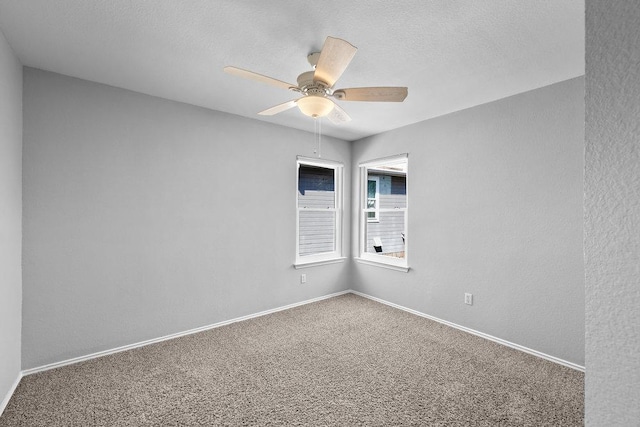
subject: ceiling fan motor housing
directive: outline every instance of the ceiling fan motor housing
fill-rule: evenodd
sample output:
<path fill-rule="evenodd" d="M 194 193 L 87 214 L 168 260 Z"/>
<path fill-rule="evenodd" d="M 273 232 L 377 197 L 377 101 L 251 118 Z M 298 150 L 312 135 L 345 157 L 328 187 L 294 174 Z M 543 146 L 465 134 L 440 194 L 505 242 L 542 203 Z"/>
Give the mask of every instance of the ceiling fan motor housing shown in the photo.
<path fill-rule="evenodd" d="M 297 79 L 299 89 L 303 94 L 307 95 L 326 96 L 329 88 L 327 84 L 323 82 L 318 80 L 314 80 L 315 71 L 308 71 L 310 72 L 305 72 L 299 75 Z"/>

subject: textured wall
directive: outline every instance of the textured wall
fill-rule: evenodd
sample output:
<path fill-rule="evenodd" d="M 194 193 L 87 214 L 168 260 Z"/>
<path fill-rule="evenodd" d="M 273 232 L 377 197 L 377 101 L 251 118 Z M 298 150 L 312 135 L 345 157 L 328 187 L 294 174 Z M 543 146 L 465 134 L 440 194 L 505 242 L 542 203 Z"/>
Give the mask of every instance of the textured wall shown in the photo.
<path fill-rule="evenodd" d="M 401 153 L 409 153 L 408 191 L 409 195 L 408 260 L 411 270 L 407 273 L 385 270 L 375 266 L 356 264 L 353 280 L 363 292 L 536 350 L 580 365 L 584 365 L 584 284 L 582 223 L 584 114 L 583 77 L 570 80 L 361 140 L 355 143 L 352 164 Z M 474 294 L 474 306 L 463 304 L 465 291 Z M 358 226 L 353 228 L 352 250 L 356 251 Z M 351 210 L 355 222 L 357 213 L 355 203 Z M 357 195 L 356 182 L 351 190 Z"/>
<path fill-rule="evenodd" d="M 16 379 L 20 370 L 21 334 L 21 311 L 22 275 L 21 271 L 22 219 L 22 67 L 0 31 L 0 403 L 2 401 Z"/>
<path fill-rule="evenodd" d="M 299 271 L 295 270 L 296 155 L 313 156 L 313 134 L 160 99 L 77 79 L 27 68 L 24 77 L 24 288 L 23 369 L 33 367 L 169 334 L 347 289 L 348 262 L 306 269 L 307 285 L 299 285 Z M 345 181 L 350 181 L 350 145 L 342 141 L 323 137 L 323 158 L 345 161 Z M 349 224 L 344 223 L 347 240 L 344 245 L 348 249 Z"/>
<path fill-rule="evenodd" d="M 586 335 L 586 424 L 594 426 L 637 426 L 640 422 L 640 5 L 636 0 L 610 2 L 605 0 L 594 1 L 588 0 L 586 6 L 586 140 L 585 167 L 585 207 Z"/>

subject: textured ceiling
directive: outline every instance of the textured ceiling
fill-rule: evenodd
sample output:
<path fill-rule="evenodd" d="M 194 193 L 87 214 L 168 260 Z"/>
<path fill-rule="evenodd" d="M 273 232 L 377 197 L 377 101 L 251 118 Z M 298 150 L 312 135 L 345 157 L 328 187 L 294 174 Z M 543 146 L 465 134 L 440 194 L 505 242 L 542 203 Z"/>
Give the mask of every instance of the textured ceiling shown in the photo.
<path fill-rule="evenodd" d="M 22 64 L 178 101 L 313 132 L 313 121 L 295 109 L 270 117 L 257 116 L 256 112 L 297 97 L 293 93 L 225 74 L 222 66 L 232 65 L 294 83 L 298 74 L 310 70 L 306 55 L 321 48 L 326 36 L 342 37 L 360 50 L 335 87 L 386 86 L 408 86 L 410 92 L 404 103 L 339 102 L 353 120 L 339 126 L 323 120 L 323 133 L 349 141 L 561 81 L 584 74 L 584 0 L 515 1 L 511 0 L 465 1 L 445 0 L 359 1 L 167 0 L 0 0 L 0 27 Z"/>

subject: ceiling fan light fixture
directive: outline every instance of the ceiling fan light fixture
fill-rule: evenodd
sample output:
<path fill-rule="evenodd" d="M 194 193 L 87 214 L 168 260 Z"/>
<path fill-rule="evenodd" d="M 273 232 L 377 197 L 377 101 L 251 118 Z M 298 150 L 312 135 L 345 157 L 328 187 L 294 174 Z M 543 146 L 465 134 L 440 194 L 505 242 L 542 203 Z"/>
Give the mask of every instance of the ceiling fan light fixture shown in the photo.
<path fill-rule="evenodd" d="M 302 113 L 310 117 L 316 118 L 319 117 L 323 117 L 327 115 L 331 112 L 334 107 L 334 103 L 330 100 L 324 97 L 315 95 L 309 95 L 301 98 L 297 101 L 297 105 Z"/>
<path fill-rule="evenodd" d="M 363 87 L 334 89 L 335 83 L 341 76 L 357 51 L 356 47 L 344 40 L 332 37 L 327 37 L 320 52 L 311 53 L 307 58 L 315 70 L 304 72 L 298 76 L 296 85 L 243 69 L 231 66 L 224 67 L 224 71 L 229 74 L 297 92 L 303 96 L 299 99 L 288 101 L 259 112 L 263 116 L 271 116 L 293 108 L 297 106 L 304 115 L 314 118 L 327 117 L 333 124 L 339 124 L 351 121 L 349 116 L 338 103 L 334 103 L 331 98 L 344 101 L 389 102 L 402 102 L 407 97 L 408 91 L 406 87 Z"/>

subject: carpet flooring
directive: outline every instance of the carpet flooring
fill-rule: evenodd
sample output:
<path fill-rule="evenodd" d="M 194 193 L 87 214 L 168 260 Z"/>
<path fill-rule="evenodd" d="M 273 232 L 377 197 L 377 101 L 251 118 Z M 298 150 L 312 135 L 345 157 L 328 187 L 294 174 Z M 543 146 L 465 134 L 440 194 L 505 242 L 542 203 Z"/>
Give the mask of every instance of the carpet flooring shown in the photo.
<path fill-rule="evenodd" d="M 583 426 L 584 374 L 353 294 L 346 294 L 329 299 L 199 333 L 27 376 L 22 379 L 0 420 L 0 426 L 389 426 Z"/>

